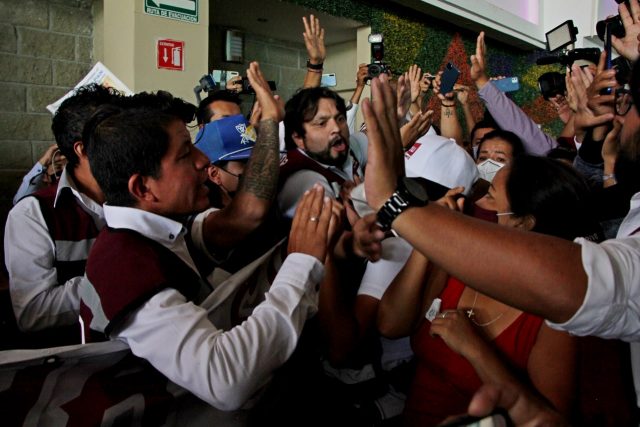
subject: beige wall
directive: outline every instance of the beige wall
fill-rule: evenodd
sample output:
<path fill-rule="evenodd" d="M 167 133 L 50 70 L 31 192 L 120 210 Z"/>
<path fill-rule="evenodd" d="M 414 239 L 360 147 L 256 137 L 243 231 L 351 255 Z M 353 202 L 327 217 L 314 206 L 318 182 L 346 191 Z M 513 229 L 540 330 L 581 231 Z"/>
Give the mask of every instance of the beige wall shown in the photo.
<path fill-rule="evenodd" d="M 199 23 L 195 24 L 144 14 L 144 0 L 96 0 L 94 7 L 95 30 L 94 45 L 95 60 L 102 62 L 135 92 L 165 90 L 190 102 L 195 103 L 193 88 L 202 76 L 208 72 L 208 49 L 209 2 L 205 0 L 199 2 Z M 184 55 L 184 71 L 158 69 L 156 63 L 156 44 L 158 39 L 173 39 L 185 42 Z"/>

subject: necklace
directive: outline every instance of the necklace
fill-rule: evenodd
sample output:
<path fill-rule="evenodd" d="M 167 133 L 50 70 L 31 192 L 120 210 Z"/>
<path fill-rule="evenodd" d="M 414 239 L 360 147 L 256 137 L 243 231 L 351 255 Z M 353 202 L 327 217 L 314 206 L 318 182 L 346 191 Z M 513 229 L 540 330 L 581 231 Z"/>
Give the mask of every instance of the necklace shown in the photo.
<path fill-rule="evenodd" d="M 476 314 L 474 310 L 477 301 L 478 293 L 479 292 L 475 291 L 474 299 L 472 305 L 470 309 L 466 310 L 466 313 L 469 319 L 477 326 L 481 327 L 485 327 L 497 321 L 503 316 L 505 312 L 500 313 L 497 317 L 487 322 L 483 323 L 479 323 L 475 320 L 475 316 Z"/>

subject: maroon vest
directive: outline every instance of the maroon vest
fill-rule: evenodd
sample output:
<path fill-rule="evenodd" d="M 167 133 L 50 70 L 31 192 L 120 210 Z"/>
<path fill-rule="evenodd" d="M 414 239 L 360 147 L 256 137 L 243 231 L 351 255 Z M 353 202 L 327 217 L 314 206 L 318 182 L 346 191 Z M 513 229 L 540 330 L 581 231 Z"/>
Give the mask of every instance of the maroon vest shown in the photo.
<path fill-rule="evenodd" d="M 57 184 L 35 192 L 32 196 L 38 199 L 41 211 L 52 239 L 56 248 L 55 265 L 58 284 L 61 285 L 71 278 L 84 275 L 85 267 L 89 251 L 99 231 L 93 219 L 79 204 L 71 189 L 67 188 L 62 189 L 54 208 L 57 189 Z"/>
<path fill-rule="evenodd" d="M 311 170 L 320 174 L 330 183 L 336 182 L 340 185 L 344 184 L 345 179 L 335 173 L 314 160 L 306 156 L 296 149 L 292 149 L 287 151 L 286 155 L 281 159 L 279 175 L 279 188 L 280 190 L 288 178 L 295 173 L 301 170 Z"/>
<path fill-rule="evenodd" d="M 105 227 L 96 240 L 86 266 L 87 286 L 92 286 L 98 298 L 82 300 L 80 313 L 87 330 L 92 322 L 94 312 L 105 313 L 107 324 L 98 327 L 107 337 L 112 330 L 124 321 L 129 314 L 137 309 L 153 296 L 166 288 L 173 288 L 179 291 L 188 299 L 198 303 L 211 290 L 197 274 L 176 255 L 164 246 L 132 230 Z"/>

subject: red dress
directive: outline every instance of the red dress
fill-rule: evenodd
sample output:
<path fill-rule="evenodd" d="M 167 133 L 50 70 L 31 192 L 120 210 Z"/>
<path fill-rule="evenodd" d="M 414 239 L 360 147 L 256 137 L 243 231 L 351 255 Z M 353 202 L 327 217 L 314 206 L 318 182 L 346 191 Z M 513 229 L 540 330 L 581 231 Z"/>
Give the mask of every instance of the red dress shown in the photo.
<path fill-rule="evenodd" d="M 474 393 L 482 384 L 473 367 L 466 359 L 449 348 L 441 338 L 429 335 L 431 323 L 426 320 L 412 337 L 412 346 L 418 363 L 414 380 L 406 403 L 405 414 L 408 424 L 424 426 L 436 425 L 444 420 L 447 416 L 466 413 L 469 402 Z M 529 354 L 536 341 L 543 319 L 527 313 L 523 313 L 500 334 L 491 341 L 502 359 L 510 362 L 512 368 L 526 376 L 526 371 Z M 456 309 L 465 285 L 451 276 L 440 296 L 442 302 L 440 311 Z"/>

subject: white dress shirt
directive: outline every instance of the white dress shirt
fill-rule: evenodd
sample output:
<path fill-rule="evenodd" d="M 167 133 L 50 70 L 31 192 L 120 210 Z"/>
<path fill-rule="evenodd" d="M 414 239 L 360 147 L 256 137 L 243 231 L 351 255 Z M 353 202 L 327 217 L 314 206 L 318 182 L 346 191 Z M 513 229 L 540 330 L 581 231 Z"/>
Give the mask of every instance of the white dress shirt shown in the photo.
<path fill-rule="evenodd" d="M 58 284 L 57 273 L 54 265 L 57 258 L 72 262 L 77 255 L 85 258 L 94 240 L 87 241 L 86 253 L 82 254 L 66 253 L 63 242 L 54 243 L 42 214 L 39 201 L 34 197 L 27 197 L 18 202 L 9 213 L 6 223 L 4 244 L 6 265 L 9 275 L 11 297 L 14 311 L 19 328 L 23 330 L 38 330 L 49 327 L 73 324 L 78 318 L 80 298 L 78 292 L 78 285 L 83 276 L 73 278 L 62 284 Z M 80 205 L 92 218 L 99 230 L 105 225 L 102 206 L 87 196 L 79 192 L 71 176 L 65 168 L 60 178 L 56 196 L 56 204 L 61 191 L 65 188 L 69 188 Z"/>
<path fill-rule="evenodd" d="M 189 301 L 177 290 L 169 288 L 156 294 L 130 315 L 124 324 L 112 333 L 112 338 L 123 340 L 130 346 L 134 354 L 145 359 L 171 380 L 217 408 L 224 410 L 233 410 L 242 406 L 261 386 L 265 385 L 275 369 L 284 363 L 294 350 L 305 321 L 317 311 L 317 284 L 321 281 L 324 269 L 320 261 L 309 255 L 295 253 L 288 256 L 279 271 L 263 303 L 259 304 L 245 322 L 226 332 L 218 328 L 209 321 L 205 310 Z M 185 229 L 181 224 L 170 219 L 135 209 L 105 206 L 106 221 L 110 227 L 132 229 L 170 249 L 197 272 L 185 243 Z"/>
<path fill-rule="evenodd" d="M 593 335 L 605 338 L 616 338 L 631 342 L 640 341 L 640 233 L 631 234 L 640 228 L 640 193 L 636 193 L 631 200 L 631 210 L 620 226 L 617 238 L 597 244 L 584 239 L 577 239 L 576 242 L 582 245 L 582 262 L 588 277 L 588 286 L 583 303 L 573 317 L 563 324 L 556 324 L 548 322 L 551 327 L 568 331 L 577 335 Z"/>

